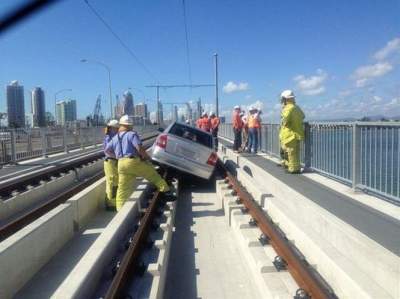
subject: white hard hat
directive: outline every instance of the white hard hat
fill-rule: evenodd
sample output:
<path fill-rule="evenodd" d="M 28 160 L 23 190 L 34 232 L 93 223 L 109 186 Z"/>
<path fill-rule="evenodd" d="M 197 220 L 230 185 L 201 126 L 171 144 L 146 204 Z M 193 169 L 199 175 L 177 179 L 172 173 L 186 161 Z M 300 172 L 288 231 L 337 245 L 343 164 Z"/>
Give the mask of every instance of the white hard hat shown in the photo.
<path fill-rule="evenodd" d="M 117 128 L 119 127 L 119 123 L 118 120 L 114 119 L 110 120 L 107 124 L 108 127 L 112 127 Z"/>
<path fill-rule="evenodd" d="M 186 124 L 190 124 L 190 120 L 187 119 L 186 122 Z"/>
<path fill-rule="evenodd" d="M 124 115 L 120 118 L 119 123 L 120 125 L 124 125 L 131 126 L 133 125 L 133 121 L 130 119 L 128 115 Z"/>
<path fill-rule="evenodd" d="M 237 105 L 233 107 L 235 108 L 233 109 L 237 110 L 235 109 L 239 109 L 241 108 Z"/>
<path fill-rule="evenodd" d="M 214 114 L 216 113 L 212 111 L 211 113 L 210 111 L 210 116 L 216 115 Z"/>
<path fill-rule="evenodd" d="M 206 116 L 207 114 L 207 112 L 203 112 L 202 115 L 202 116 Z"/>
<path fill-rule="evenodd" d="M 292 90 L 284 90 L 281 94 L 281 98 L 284 99 L 294 99 L 295 97 L 295 96 Z"/>

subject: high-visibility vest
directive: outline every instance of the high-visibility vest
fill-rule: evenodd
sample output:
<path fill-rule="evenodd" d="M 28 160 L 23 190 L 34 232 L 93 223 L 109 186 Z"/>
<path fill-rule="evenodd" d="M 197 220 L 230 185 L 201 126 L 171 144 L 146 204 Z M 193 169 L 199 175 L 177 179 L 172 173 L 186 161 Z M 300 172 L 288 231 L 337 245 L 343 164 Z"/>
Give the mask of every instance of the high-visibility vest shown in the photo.
<path fill-rule="evenodd" d="M 305 117 L 304 113 L 298 106 L 293 103 L 289 103 L 285 105 L 282 111 L 281 118 L 282 116 L 280 134 L 280 140 L 283 145 L 287 144 L 294 140 L 304 140 L 304 134 L 303 121 Z"/>
<path fill-rule="evenodd" d="M 196 123 L 196 127 L 200 129 L 201 129 L 202 123 L 202 118 L 198 118 L 200 119 L 197 119 Z"/>
<path fill-rule="evenodd" d="M 242 129 L 243 127 L 243 122 L 238 112 L 235 111 L 233 114 L 232 121 L 234 130 L 235 129 Z"/>
<path fill-rule="evenodd" d="M 252 114 L 254 115 L 250 115 L 248 122 L 248 127 L 251 128 L 260 128 L 261 126 L 259 118 L 256 115 Z"/>
<path fill-rule="evenodd" d="M 210 131 L 211 123 L 209 118 L 207 117 L 203 117 L 201 120 L 201 126 L 200 128 L 207 132 Z"/>
<path fill-rule="evenodd" d="M 211 119 L 211 128 L 214 130 L 218 129 L 218 127 L 220 123 L 220 121 L 218 117 L 215 117 Z"/>

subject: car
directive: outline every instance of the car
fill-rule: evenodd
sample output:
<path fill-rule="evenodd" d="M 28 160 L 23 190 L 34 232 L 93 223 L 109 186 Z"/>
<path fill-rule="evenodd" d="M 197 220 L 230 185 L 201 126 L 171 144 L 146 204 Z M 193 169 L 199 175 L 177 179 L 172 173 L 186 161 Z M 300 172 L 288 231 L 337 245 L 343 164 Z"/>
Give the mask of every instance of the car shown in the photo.
<path fill-rule="evenodd" d="M 214 142 L 211 134 L 183 123 L 175 122 L 167 127 L 157 138 L 150 152 L 152 159 L 155 163 L 163 165 L 207 180 L 211 178 L 215 169 L 218 160 L 218 156 L 214 150 Z"/>

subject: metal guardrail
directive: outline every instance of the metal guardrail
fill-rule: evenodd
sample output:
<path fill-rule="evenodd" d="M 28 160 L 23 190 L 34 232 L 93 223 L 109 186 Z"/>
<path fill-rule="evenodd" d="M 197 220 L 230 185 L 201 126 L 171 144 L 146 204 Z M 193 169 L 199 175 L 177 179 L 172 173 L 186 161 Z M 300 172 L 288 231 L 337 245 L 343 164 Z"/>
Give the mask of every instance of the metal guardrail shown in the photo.
<path fill-rule="evenodd" d="M 307 168 L 331 177 L 350 185 L 354 188 L 379 195 L 400 205 L 400 123 L 382 122 L 315 122 L 313 123 L 305 123 L 305 131 L 306 137 L 301 147 L 301 159 L 303 164 Z M 260 133 L 259 150 L 275 157 L 279 157 L 280 152 L 279 135 L 279 124 L 263 124 Z M 218 135 L 233 141 L 233 132 L 231 124 L 221 124 Z"/>
<path fill-rule="evenodd" d="M 74 128 L 49 128 L 17 129 L 0 129 L 0 165 L 11 163 L 15 163 L 24 160 L 48 155 L 59 152 L 67 152 L 74 149 L 82 148 L 93 145 L 95 146 L 103 143 L 104 133 L 104 127 L 95 127 L 72 129 Z M 145 126 L 135 126 L 135 130 L 140 134 L 154 131 L 159 127 L 151 125 Z"/>

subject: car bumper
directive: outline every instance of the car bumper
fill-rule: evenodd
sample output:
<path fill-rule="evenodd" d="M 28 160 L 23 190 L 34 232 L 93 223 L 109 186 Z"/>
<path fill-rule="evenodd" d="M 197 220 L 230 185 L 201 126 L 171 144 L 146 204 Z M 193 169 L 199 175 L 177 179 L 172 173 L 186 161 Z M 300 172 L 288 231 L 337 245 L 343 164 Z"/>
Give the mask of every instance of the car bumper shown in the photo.
<path fill-rule="evenodd" d="M 185 172 L 204 179 L 209 179 L 212 175 L 215 167 L 208 165 L 203 165 L 196 163 L 184 158 L 178 157 L 169 153 L 164 150 L 157 147 L 153 147 L 151 154 L 152 160 L 159 163 L 176 169 L 180 171 Z"/>

